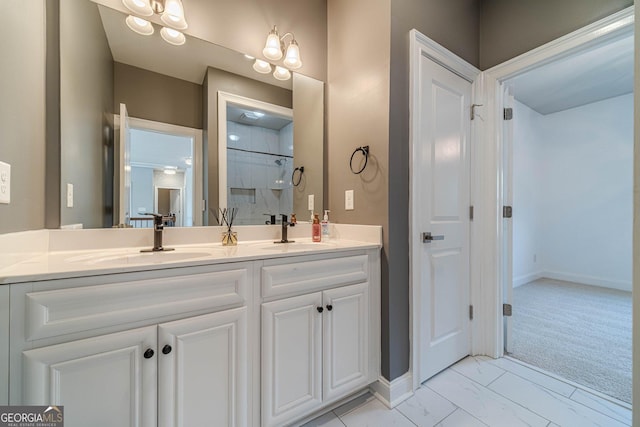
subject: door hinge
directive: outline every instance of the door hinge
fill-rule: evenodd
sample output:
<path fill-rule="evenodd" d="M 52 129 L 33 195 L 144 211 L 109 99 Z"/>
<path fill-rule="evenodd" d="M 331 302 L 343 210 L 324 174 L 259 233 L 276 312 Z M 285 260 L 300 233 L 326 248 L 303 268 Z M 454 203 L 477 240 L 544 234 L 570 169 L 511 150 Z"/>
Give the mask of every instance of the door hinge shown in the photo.
<path fill-rule="evenodd" d="M 472 320 L 473 320 L 473 305 L 469 305 L 469 319 Z"/>
<path fill-rule="evenodd" d="M 512 218 L 512 206 L 503 206 L 503 212 L 502 214 L 503 218 Z"/>
<path fill-rule="evenodd" d="M 513 118 L 513 108 L 504 108 L 503 114 L 504 120 L 512 120 Z"/>
<path fill-rule="evenodd" d="M 473 120 L 474 120 L 476 115 L 475 111 L 475 107 L 479 107 L 484 105 L 482 104 L 472 104 L 470 108 L 470 119 Z M 481 118 L 482 120 L 482 117 Z"/>
<path fill-rule="evenodd" d="M 472 220 L 474 219 L 474 206 L 470 206 L 469 209 L 469 219 Z"/>
<path fill-rule="evenodd" d="M 510 304 L 504 303 L 503 306 L 503 316 L 507 316 L 508 317 L 512 316 L 512 305 Z"/>

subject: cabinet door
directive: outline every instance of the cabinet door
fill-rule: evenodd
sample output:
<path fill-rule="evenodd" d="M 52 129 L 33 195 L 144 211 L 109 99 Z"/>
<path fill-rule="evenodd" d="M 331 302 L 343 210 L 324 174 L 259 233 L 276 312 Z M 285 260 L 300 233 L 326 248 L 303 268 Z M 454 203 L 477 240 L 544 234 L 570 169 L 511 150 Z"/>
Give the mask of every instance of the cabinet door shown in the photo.
<path fill-rule="evenodd" d="M 159 357 L 158 361 L 159 381 L 158 397 L 159 405 L 158 427 L 229 426 L 246 426 L 248 409 L 247 364 L 247 313 L 245 307 L 158 325 Z"/>
<path fill-rule="evenodd" d="M 347 286 L 323 292 L 324 314 L 324 335 L 323 396 L 326 401 L 353 391 L 357 388 L 367 384 L 369 376 L 369 332 L 368 328 L 369 312 L 369 287 L 367 282 L 355 285 Z"/>
<path fill-rule="evenodd" d="M 146 351 L 150 349 L 155 353 L 158 328 L 152 326 L 143 328 L 31 350 L 23 352 L 23 403 L 38 405 L 64 405 L 65 427 L 152 427 L 156 425 L 156 413 L 157 355 Z"/>
<path fill-rule="evenodd" d="M 317 310 L 322 304 L 322 293 L 314 293 L 262 304 L 262 408 L 263 426 L 283 426 L 286 421 L 304 413 L 308 413 L 321 404 L 322 398 L 321 370 L 322 366 L 322 313 Z"/>

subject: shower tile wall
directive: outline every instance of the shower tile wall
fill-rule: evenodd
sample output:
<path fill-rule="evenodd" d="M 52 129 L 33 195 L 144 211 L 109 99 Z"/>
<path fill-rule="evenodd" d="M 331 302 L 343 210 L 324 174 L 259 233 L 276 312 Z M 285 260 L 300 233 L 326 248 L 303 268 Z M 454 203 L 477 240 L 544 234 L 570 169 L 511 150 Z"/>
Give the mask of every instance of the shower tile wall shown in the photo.
<path fill-rule="evenodd" d="M 269 218 L 263 214 L 291 214 L 293 205 L 291 179 L 293 158 L 280 156 L 293 156 L 293 124 L 289 124 L 279 131 L 255 126 L 249 126 L 229 121 L 227 125 L 227 134 L 239 136 L 235 142 L 231 139 L 227 139 L 228 189 L 228 207 L 238 207 L 238 213 L 235 221 L 236 225 L 253 224 L 260 224 Z M 235 149 L 247 150 L 252 152 L 239 151 Z M 255 152 L 262 152 L 271 154 L 261 154 Z"/>

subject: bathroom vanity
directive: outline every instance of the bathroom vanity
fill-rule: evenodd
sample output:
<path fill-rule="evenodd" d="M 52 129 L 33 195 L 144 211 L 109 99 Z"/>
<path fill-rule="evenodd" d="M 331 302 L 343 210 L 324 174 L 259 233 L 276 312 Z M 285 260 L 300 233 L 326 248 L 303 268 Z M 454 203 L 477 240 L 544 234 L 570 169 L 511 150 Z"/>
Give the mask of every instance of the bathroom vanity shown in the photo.
<path fill-rule="evenodd" d="M 236 247 L 222 247 L 219 243 L 177 244 L 173 253 L 140 255 L 138 247 L 95 249 L 49 250 L 58 244 L 50 241 L 48 251 L 20 257 L 20 261 L 0 269 L 0 291 L 4 297 L 0 307 L 1 325 L 11 325 L 10 334 L 0 332 L 1 348 L 10 349 L 0 357 L 1 376 L 8 376 L 8 403 L 14 404 L 64 405 L 67 427 L 94 425 L 115 426 L 293 426 L 364 389 L 380 377 L 380 227 L 333 226 L 338 239 L 318 244 L 299 238 L 292 244 L 276 245 L 270 239 L 247 241 L 248 231 Z M 69 231 L 83 246 L 95 239 L 89 233 L 109 233 L 113 230 Z M 258 238 L 277 232 L 277 227 L 256 227 Z M 61 246 L 72 247 L 67 238 Z"/>

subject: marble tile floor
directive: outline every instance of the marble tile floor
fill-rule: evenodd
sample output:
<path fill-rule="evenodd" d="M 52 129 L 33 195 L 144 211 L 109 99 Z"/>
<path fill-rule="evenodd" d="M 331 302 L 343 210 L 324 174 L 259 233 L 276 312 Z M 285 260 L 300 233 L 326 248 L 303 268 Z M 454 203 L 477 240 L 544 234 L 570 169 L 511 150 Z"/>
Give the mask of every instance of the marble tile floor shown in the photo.
<path fill-rule="evenodd" d="M 464 359 L 424 383 L 414 396 L 390 410 L 370 394 L 363 395 L 330 412 L 307 423 L 302 427 L 451 427 L 500 426 L 583 427 L 597 426 L 606 427 L 631 426 L 631 410 L 599 395 L 519 363 L 511 359 L 503 358 L 495 360 L 487 357 L 477 356 Z"/>

